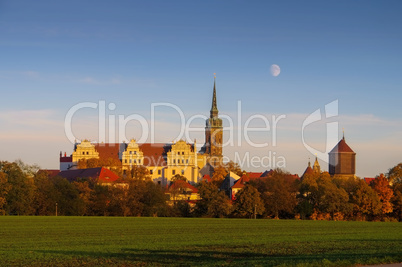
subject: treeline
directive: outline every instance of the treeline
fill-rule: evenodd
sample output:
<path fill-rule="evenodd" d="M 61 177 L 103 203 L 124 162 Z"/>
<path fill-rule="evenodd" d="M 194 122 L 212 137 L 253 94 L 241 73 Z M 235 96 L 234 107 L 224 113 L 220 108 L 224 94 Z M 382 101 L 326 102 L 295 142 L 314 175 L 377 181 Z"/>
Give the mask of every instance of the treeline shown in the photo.
<path fill-rule="evenodd" d="M 38 172 L 38 167 L 26 165 L 20 161 L 15 162 L 0 162 L 0 215 L 48 215 L 83 216 L 145 216 L 220 217 L 301 219 L 324 220 L 363 220 L 402 221 L 402 163 L 389 170 L 388 175 L 380 175 L 369 184 L 360 179 L 333 179 L 326 173 L 306 175 L 302 181 L 280 170 L 275 170 L 269 177 L 250 180 L 231 200 L 228 193 L 219 189 L 228 170 L 240 172 L 238 166 L 234 165 L 216 169 L 211 182 L 201 182 L 197 186 L 201 199 L 194 204 L 186 201 L 175 201 L 168 189 L 152 182 L 145 173 L 138 170 L 116 186 L 103 186 L 90 179 L 82 179 L 71 182 L 61 177 L 49 177 L 46 172 Z M 392 180 L 392 187 L 388 184 Z"/>

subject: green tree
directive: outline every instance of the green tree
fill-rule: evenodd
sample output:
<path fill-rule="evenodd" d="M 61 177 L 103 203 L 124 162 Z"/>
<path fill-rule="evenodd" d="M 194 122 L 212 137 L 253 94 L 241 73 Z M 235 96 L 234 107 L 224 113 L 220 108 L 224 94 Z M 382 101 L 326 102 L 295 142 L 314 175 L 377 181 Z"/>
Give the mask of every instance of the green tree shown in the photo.
<path fill-rule="evenodd" d="M 265 210 L 263 201 L 261 199 L 260 194 L 257 189 L 249 184 L 246 184 L 240 191 L 236 193 L 236 198 L 234 206 L 234 213 L 236 216 L 252 218 L 254 216 L 263 214 L 264 210 Z"/>
<path fill-rule="evenodd" d="M 402 221 L 402 183 L 395 183 L 393 186 L 393 192 L 394 192 L 393 196 L 391 200 L 393 207 L 393 211 L 395 218 L 399 220 L 400 221 Z"/>
<path fill-rule="evenodd" d="M 18 165 L 18 163 L 0 162 L 0 171 L 4 173 L 6 176 L 10 187 L 6 197 L 6 214 L 26 215 L 30 215 L 34 214 L 33 202 L 34 200 L 34 183 L 32 178 L 28 178 Z"/>
<path fill-rule="evenodd" d="M 56 204 L 58 200 L 58 195 L 54 186 L 53 181 L 49 177 L 49 175 L 45 172 L 39 172 L 34 176 L 35 190 L 34 197 L 34 201 L 35 215 L 55 215 L 56 209 Z"/>

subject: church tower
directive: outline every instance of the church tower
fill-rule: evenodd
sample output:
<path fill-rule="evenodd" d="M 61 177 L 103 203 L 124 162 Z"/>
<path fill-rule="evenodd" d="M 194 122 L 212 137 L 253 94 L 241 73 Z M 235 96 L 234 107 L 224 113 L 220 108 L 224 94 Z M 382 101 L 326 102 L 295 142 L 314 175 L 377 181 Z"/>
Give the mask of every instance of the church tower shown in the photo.
<path fill-rule="evenodd" d="M 210 112 L 210 118 L 206 120 L 205 134 L 205 138 L 204 153 L 207 157 L 210 164 L 214 167 L 216 167 L 222 163 L 222 140 L 223 134 L 222 119 L 219 118 L 218 115 L 219 112 L 217 107 L 216 90 L 216 77 L 214 77 L 214 86 L 213 91 L 212 106 Z"/>

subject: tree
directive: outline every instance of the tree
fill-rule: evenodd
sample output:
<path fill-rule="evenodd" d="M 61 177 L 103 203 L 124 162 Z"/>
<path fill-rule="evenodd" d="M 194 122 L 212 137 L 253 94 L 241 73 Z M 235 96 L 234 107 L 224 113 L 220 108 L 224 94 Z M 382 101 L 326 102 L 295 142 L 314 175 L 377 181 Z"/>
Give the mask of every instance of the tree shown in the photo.
<path fill-rule="evenodd" d="M 57 193 L 53 183 L 49 176 L 46 172 L 38 172 L 34 177 L 35 190 L 34 197 L 34 201 L 35 215 L 41 215 L 39 216 L 50 215 L 55 215 L 57 199 Z"/>
<path fill-rule="evenodd" d="M 6 199 L 7 202 L 6 207 L 6 213 L 10 214 L 23 215 L 30 215 L 34 214 L 33 202 L 34 198 L 34 186 L 33 179 L 27 177 L 18 165 L 17 163 L 1 162 L 0 165 L 0 169 L 7 177 L 10 188 L 7 194 Z"/>
<path fill-rule="evenodd" d="M 196 203 L 195 212 L 198 216 L 214 217 L 219 218 L 225 217 L 230 214 L 231 210 L 231 206 L 230 201 L 226 194 L 222 191 L 219 191 L 218 187 L 214 183 L 210 183 L 205 181 L 203 181 L 198 188 L 201 199 Z"/>
<path fill-rule="evenodd" d="M 387 176 L 391 184 L 400 183 L 402 183 L 402 163 L 399 163 L 399 164 L 388 170 Z"/>
<path fill-rule="evenodd" d="M 260 194 L 257 189 L 249 184 L 247 184 L 236 194 L 236 198 L 234 206 L 234 212 L 236 216 L 253 218 L 253 216 L 260 215 L 264 212 L 265 208 L 262 200 L 261 199 Z"/>
<path fill-rule="evenodd" d="M 270 177 L 266 178 L 258 179 L 250 181 L 250 184 L 257 188 L 261 195 L 265 208 L 265 214 L 272 217 L 277 218 L 281 217 L 283 218 L 292 217 L 297 201 L 296 194 L 298 190 L 295 182 L 295 178 L 288 173 L 282 171 L 278 169 L 274 171 Z"/>
<path fill-rule="evenodd" d="M 143 180 L 151 180 L 150 172 L 149 171 L 146 167 L 138 165 L 134 165 L 130 171 L 131 177 L 132 179 Z"/>
<path fill-rule="evenodd" d="M 228 173 L 224 167 L 220 166 L 219 166 L 214 169 L 214 172 L 211 179 L 213 183 L 217 185 L 219 187 L 227 175 Z"/>
<path fill-rule="evenodd" d="M 393 193 L 394 191 L 393 198 L 390 200 L 392 201 L 394 216 L 400 221 L 402 221 L 402 183 L 397 183 L 393 185 Z"/>
<path fill-rule="evenodd" d="M 352 197 L 351 202 L 353 205 L 353 211 L 355 218 L 360 219 L 371 219 L 380 214 L 382 205 L 379 198 L 377 194 L 365 181 L 360 179 L 357 182 L 355 191 Z"/>
<path fill-rule="evenodd" d="M 243 172 L 240 167 L 239 164 L 232 161 L 227 162 L 224 166 L 225 168 L 227 173 L 228 173 L 232 172 L 241 177 L 243 173 Z"/>
<path fill-rule="evenodd" d="M 4 215 L 6 211 L 5 211 L 7 200 L 7 196 L 8 192 L 11 188 L 10 184 L 8 184 L 8 180 L 6 174 L 2 172 L 0 172 L 0 214 Z"/>
<path fill-rule="evenodd" d="M 385 174 L 379 174 L 381 175 L 377 177 L 370 184 L 374 190 L 378 195 L 381 202 L 382 203 L 381 212 L 382 217 L 386 215 L 384 214 L 390 213 L 393 211 L 392 207 L 391 200 L 393 196 L 393 192 L 389 185 L 389 181 L 387 179 L 384 175 Z"/>

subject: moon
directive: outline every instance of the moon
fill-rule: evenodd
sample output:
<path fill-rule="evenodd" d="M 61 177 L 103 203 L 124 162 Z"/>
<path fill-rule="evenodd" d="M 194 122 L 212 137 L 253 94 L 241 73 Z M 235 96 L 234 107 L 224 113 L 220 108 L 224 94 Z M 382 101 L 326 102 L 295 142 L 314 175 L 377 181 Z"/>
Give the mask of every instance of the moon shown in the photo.
<path fill-rule="evenodd" d="M 270 71 L 272 76 L 277 77 L 280 73 L 281 71 L 279 66 L 275 64 L 273 64 L 272 66 L 271 64 Z"/>

